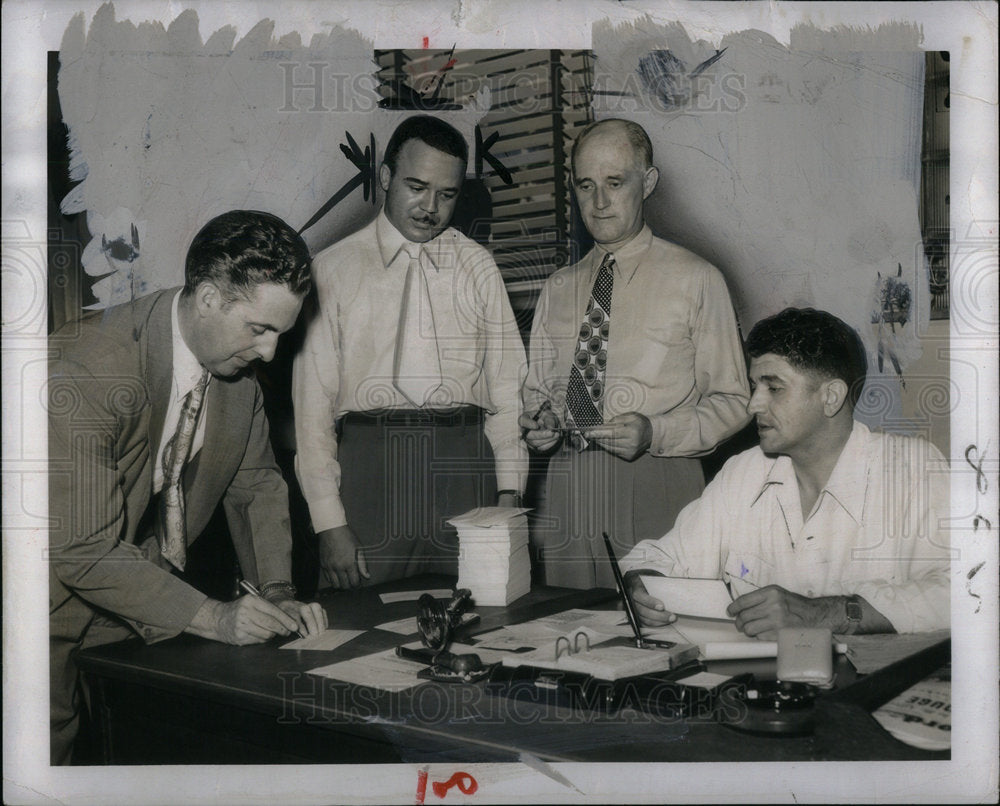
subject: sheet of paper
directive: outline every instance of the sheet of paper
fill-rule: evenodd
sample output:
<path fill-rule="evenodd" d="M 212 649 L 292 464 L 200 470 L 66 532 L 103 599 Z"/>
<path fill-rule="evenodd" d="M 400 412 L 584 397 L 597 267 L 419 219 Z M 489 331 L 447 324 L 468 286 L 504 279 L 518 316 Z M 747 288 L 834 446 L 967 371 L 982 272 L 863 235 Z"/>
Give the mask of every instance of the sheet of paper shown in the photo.
<path fill-rule="evenodd" d="M 730 679 L 731 675 L 725 675 L 706 671 L 702 671 L 690 676 L 678 680 L 677 682 L 687 686 L 692 686 L 710 689 L 715 688 Z"/>
<path fill-rule="evenodd" d="M 388 604 L 403 601 L 417 601 L 424 593 L 428 593 L 435 598 L 450 599 L 454 592 L 450 589 L 435 589 L 426 591 L 422 590 L 404 591 L 380 594 L 380 598 L 383 604 Z"/>
<path fill-rule="evenodd" d="M 476 636 L 473 640 L 477 652 L 484 647 L 500 651 L 517 652 L 536 648 L 540 642 L 533 639 L 525 639 L 515 633 L 511 633 L 502 628 L 480 636 Z"/>
<path fill-rule="evenodd" d="M 416 677 L 423 665 L 396 657 L 394 648 L 380 652 L 312 669 L 308 673 L 358 685 L 366 686 L 392 692 L 398 692 L 426 682 Z"/>
<path fill-rule="evenodd" d="M 313 636 L 308 636 L 301 638 L 297 638 L 281 646 L 280 649 L 301 650 L 316 650 L 327 651 L 332 650 L 351 640 L 364 632 L 363 630 L 328 629 Z"/>
<path fill-rule="evenodd" d="M 468 526 L 483 528 L 489 528 L 506 523 L 514 517 L 530 511 L 530 508 L 501 507 L 480 507 L 450 519 L 448 523 L 457 527 Z"/>
<path fill-rule="evenodd" d="M 726 611 L 727 606 L 733 601 L 724 582 L 719 579 L 697 579 L 674 577 L 643 576 L 642 580 L 649 594 L 661 600 L 667 610 L 680 616 L 691 616 L 703 618 L 724 619 L 731 620 Z"/>
<path fill-rule="evenodd" d="M 950 665 L 914 685 L 873 712 L 874 719 L 899 740 L 916 747 L 931 750 L 945 750 L 951 747 L 951 670 Z"/>
<path fill-rule="evenodd" d="M 689 642 L 703 646 L 708 643 L 756 642 L 758 640 L 747 636 L 737 629 L 734 622 L 711 619 L 704 619 L 681 616 L 671 625 Z"/>
<path fill-rule="evenodd" d="M 374 628 L 403 635 L 410 635 L 418 632 L 415 616 L 409 616 L 378 625 Z"/>

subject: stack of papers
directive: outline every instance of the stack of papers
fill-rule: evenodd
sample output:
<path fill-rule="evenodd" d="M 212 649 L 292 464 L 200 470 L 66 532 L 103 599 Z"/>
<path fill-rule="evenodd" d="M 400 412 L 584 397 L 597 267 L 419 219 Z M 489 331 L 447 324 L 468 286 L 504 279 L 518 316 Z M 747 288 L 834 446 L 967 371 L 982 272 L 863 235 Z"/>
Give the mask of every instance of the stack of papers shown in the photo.
<path fill-rule="evenodd" d="M 530 591 L 530 565 L 526 509 L 502 507 L 486 507 L 473 510 L 448 521 L 457 528 L 459 539 L 459 564 L 458 587 L 470 589 L 476 605 L 491 606 L 505 606 Z"/>

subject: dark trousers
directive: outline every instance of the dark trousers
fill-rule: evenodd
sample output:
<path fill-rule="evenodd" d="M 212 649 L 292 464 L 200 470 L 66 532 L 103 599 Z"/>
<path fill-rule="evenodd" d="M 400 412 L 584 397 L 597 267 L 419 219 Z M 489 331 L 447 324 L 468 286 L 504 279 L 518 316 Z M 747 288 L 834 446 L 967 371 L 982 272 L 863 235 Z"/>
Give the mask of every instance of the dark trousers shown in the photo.
<path fill-rule="evenodd" d="M 456 530 L 445 521 L 478 506 L 494 505 L 496 497 L 495 462 L 493 452 L 483 433 L 483 411 L 474 405 L 441 411 L 390 410 L 349 413 L 340 422 L 338 458 L 342 469 L 341 494 L 349 524 L 364 549 L 371 578 L 367 585 L 422 573 L 457 573 L 458 544 Z M 321 578 L 321 586 L 329 583 Z"/>
<path fill-rule="evenodd" d="M 611 539 L 617 556 L 621 559 L 639 540 L 660 538 L 671 529 L 678 513 L 689 502 L 700 496 L 705 484 L 700 460 L 694 458 L 658 457 L 645 453 L 632 462 L 626 462 L 596 447 L 580 452 L 565 443 L 551 458 L 548 466 L 544 496 L 533 518 L 532 538 L 540 552 L 545 584 L 575 588 L 616 587 L 601 534 L 606 531 Z"/>

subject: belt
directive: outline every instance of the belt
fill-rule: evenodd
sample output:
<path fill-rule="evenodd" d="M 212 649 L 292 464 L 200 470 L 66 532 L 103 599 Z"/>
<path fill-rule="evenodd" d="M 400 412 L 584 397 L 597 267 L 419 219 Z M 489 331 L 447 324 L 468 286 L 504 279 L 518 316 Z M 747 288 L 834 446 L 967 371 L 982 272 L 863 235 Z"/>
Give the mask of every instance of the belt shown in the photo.
<path fill-rule="evenodd" d="M 483 410 L 474 404 L 443 409 L 384 409 L 359 412 L 348 412 L 338 422 L 338 432 L 345 427 L 383 427 L 387 425 L 428 426 L 440 427 L 474 425 L 480 425 L 483 421 Z"/>

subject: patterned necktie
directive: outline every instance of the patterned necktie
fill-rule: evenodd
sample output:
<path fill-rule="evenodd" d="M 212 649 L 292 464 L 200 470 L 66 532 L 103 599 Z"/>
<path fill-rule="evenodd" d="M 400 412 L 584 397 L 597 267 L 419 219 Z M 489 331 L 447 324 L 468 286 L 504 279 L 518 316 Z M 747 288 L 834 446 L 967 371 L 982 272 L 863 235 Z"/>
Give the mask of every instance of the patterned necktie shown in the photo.
<path fill-rule="evenodd" d="M 441 369 L 436 332 L 427 279 L 419 259 L 421 245 L 407 243 L 402 247 L 410 257 L 404 287 L 393 367 L 394 386 L 416 407 L 421 408 L 442 382 Z"/>
<path fill-rule="evenodd" d="M 193 443 L 199 414 L 209 379 L 209 372 L 205 369 L 197 384 L 184 398 L 176 431 L 165 445 L 162 456 L 162 465 L 164 480 L 160 498 L 160 543 L 162 555 L 180 570 L 184 570 L 186 559 L 186 531 L 184 498 L 181 483 L 182 472 Z"/>
<path fill-rule="evenodd" d="M 566 401 L 570 424 L 582 427 L 603 424 L 603 403 L 605 392 L 605 379 L 615 260 L 609 252 L 602 261 L 580 329 L 578 344 L 567 388 Z"/>

